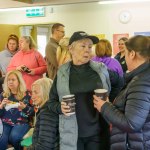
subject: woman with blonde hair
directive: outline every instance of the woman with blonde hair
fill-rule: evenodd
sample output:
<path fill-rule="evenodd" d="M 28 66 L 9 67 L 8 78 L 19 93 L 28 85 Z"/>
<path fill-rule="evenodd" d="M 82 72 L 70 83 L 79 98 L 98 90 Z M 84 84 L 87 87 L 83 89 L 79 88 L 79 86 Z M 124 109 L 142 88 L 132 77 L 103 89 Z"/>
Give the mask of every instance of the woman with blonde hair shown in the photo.
<path fill-rule="evenodd" d="M 111 86 L 110 81 L 111 77 L 117 85 L 121 80 L 116 72 L 112 77 L 112 74 L 113 73 L 109 73 L 106 67 L 103 63 L 98 63 L 91 61 L 92 48 L 93 44 L 97 44 L 100 40 L 95 36 L 90 35 L 83 31 L 74 32 L 70 39 L 69 44 L 69 50 L 73 60 L 61 66 L 58 70 L 57 75 L 54 80 L 52 87 L 50 91 L 50 99 L 48 103 L 49 111 L 53 111 L 55 113 L 59 115 L 59 122 L 60 144 L 60 149 L 63 150 L 109 150 L 109 127 L 105 120 L 100 116 L 98 112 L 94 107 L 92 99 L 93 98 L 94 90 L 98 88 L 106 88 L 110 93 Z M 75 109 L 75 114 L 70 115 L 71 108 L 63 100 L 63 96 L 70 95 L 74 95 L 76 104 Z M 116 91 L 120 90 L 120 86 L 114 90 Z"/>
<path fill-rule="evenodd" d="M 58 129 L 59 121 L 58 123 L 59 118 L 57 114 L 56 114 L 51 111 L 49 111 L 48 107 L 47 100 L 49 100 L 49 92 L 53 83 L 51 79 L 47 78 L 41 78 L 43 79 L 36 80 L 32 85 L 32 99 L 36 108 L 37 108 L 36 119 L 36 124 L 34 129 L 32 141 L 32 145 L 28 148 L 26 149 L 31 150 L 59 150 L 59 134 Z"/>
<path fill-rule="evenodd" d="M 69 44 L 69 38 L 65 37 L 66 38 L 61 39 L 59 43 L 59 45 L 57 49 L 56 55 L 58 64 L 58 66 L 60 66 L 65 63 L 71 60 L 72 59 L 71 56 L 68 46 Z"/>
<path fill-rule="evenodd" d="M 19 43 L 19 47 L 20 51 L 13 57 L 7 69 L 7 71 L 14 70 L 20 70 L 18 71 L 22 72 L 23 78 L 25 80 L 26 86 L 28 90 L 31 90 L 31 86 L 34 81 L 42 77 L 43 73 L 45 73 L 47 69 L 46 67 L 46 63 L 43 57 L 35 48 L 36 47 L 31 37 L 29 36 L 22 36 L 20 39 Z"/>
<path fill-rule="evenodd" d="M 25 134 L 26 134 L 30 127 L 29 122 L 29 118 L 33 116 L 34 114 L 34 110 L 31 99 L 31 95 L 30 94 L 26 89 L 25 83 L 20 72 L 16 70 L 15 70 L 7 73 L 4 82 L 4 90 L 2 94 L 0 96 L 0 117 L 2 121 L 3 125 L 3 132 L 1 137 L 0 138 L 0 149 L 2 150 L 6 150 L 7 148 L 8 143 L 12 145 L 16 150 L 20 150 L 20 142 Z"/>

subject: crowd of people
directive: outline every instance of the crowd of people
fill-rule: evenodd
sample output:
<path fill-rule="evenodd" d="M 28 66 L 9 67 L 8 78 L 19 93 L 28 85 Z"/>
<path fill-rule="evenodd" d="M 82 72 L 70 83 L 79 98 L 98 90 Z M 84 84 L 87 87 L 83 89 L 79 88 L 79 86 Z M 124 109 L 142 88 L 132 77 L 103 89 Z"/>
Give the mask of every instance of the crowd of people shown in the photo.
<path fill-rule="evenodd" d="M 150 74 L 150 38 L 142 35 L 134 36 L 128 39 L 124 37 L 120 38 L 118 42 L 119 53 L 114 57 L 112 57 L 113 53 L 112 47 L 110 41 L 106 39 L 100 39 L 96 36 L 90 35 L 83 31 L 74 32 L 70 38 L 65 37 L 65 26 L 60 23 L 55 23 L 50 30 L 52 34 L 49 41 L 46 46 L 45 51 L 45 58 L 39 53 L 35 43 L 31 36 L 22 36 L 19 38 L 13 34 L 8 37 L 6 49 L 0 52 L 0 56 L 1 60 L 0 65 L 1 76 L 0 81 L 1 86 L 0 101 L 0 150 L 6 150 L 11 145 L 16 150 L 51 150 L 142 150 L 150 150 L 150 144 Z M 73 99 L 68 98 L 69 101 L 74 100 L 75 113 L 70 113 L 72 110 L 72 105 L 64 101 L 64 96 L 69 97 L 73 95 Z M 105 100 L 94 92 L 97 88 L 107 91 Z M 23 147 L 22 142 L 24 142 L 29 138 L 32 142 L 27 146 Z M 24 139 L 28 132 L 32 128 L 34 128 L 33 133 L 28 137 Z M 93 56 L 93 46 L 95 43 L 95 56 Z M 47 73 L 47 77 L 42 76 Z"/>

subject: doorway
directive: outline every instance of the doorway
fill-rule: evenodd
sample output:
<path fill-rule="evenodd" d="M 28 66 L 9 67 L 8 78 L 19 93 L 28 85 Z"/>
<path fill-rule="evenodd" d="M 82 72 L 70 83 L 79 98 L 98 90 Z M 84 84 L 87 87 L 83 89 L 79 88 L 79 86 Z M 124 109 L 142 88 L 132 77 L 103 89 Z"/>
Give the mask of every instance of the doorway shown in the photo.
<path fill-rule="evenodd" d="M 43 55 L 41 56 L 45 57 L 45 48 L 48 42 L 50 34 L 49 31 L 50 33 L 50 26 L 48 25 L 44 25 L 46 26 L 38 26 L 37 29 L 37 41 L 38 51 Z"/>

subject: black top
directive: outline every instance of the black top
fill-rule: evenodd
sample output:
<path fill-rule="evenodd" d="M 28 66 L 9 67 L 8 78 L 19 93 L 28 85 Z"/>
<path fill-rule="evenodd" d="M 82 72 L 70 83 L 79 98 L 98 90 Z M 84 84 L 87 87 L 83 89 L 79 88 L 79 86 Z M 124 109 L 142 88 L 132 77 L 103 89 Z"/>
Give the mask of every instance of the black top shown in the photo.
<path fill-rule="evenodd" d="M 30 150 L 59 150 L 59 133 L 58 129 L 59 123 L 59 115 L 54 113 L 55 112 L 50 111 L 47 106 L 47 103 L 38 111 L 37 116 L 36 123 L 33 134 L 32 141 L 32 145 L 27 149 Z"/>
<path fill-rule="evenodd" d="M 71 94 L 75 94 L 76 102 L 76 107 L 77 121 L 79 128 L 79 136 L 82 137 L 87 137 L 93 135 L 93 136 L 97 134 L 99 135 L 101 134 L 106 135 L 107 129 L 109 133 L 109 129 L 108 125 L 102 117 L 100 113 L 94 108 L 93 102 L 93 98 L 94 90 L 97 88 L 102 88 L 102 84 L 101 80 L 99 76 L 89 65 L 89 63 L 83 65 L 77 66 L 76 66 L 71 63 L 70 73 L 69 78 L 69 86 Z M 54 112 L 58 114 L 62 114 L 61 107 L 61 103 L 59 102 L 59 98 L 57 90 L 57 76 L 56 76 L 53 82 L 50 93 L 50 100 L 48 101 L 49 105 L 48 103 L 49 110 Z M 115 72 L 108 70 L 111 82 L 111 85 L 112 89 L 110 93 L 111 96 L 111 100 L 113 100 L 119 92 L 121 88 L 123 85 L 123 78 L 121 77 Z M 99 130 L 102 129 L 100 134 Z"/>
<path fill-rule="evenodd" d="M 122 67 L 124 73 L 126 73 L 127 69 L 128 71 L 125 59 L 125 57 L 124 55 L 121 59 L 121 53 L 120 52 L 113 58 L 117 59 Z"/>
<path fill-rule="evenodd" d="M 137 68 L 130 72 L 126 74 L 126 83 L 125 85 L 119 94 L 116 98 L 114 105 L 109 104 L 111 103 L 106 103 L 102 106 L 101 110 L 101 114 L 103 114 L 104 118 L 111 123 L 112 123 L 111 140 L 111 150 L 127 150 L 127 144 L 128 142 L 129 149 L 136 150 L 150 150 L 150 63 L 144 63 Z"/>
<path fill-rule="evenodd" d="M 85 64 L 80 66 L 72 65 L 70 71 L 70 79 L 69 83 L 70 87 L 70 92 L 73 94 L 75 94 L 76 104 L 76 114 L 78 126 L 78 133 L 79 137 L 87 137 L 95 135 L 100 133 L 100 128 L 99 113 L 94 107 L 93 102 L 93 98 L 94 90 L 98 88 L 102 88 L 102 82 L 99 76 L 89 65 L 89 63 Z"/>

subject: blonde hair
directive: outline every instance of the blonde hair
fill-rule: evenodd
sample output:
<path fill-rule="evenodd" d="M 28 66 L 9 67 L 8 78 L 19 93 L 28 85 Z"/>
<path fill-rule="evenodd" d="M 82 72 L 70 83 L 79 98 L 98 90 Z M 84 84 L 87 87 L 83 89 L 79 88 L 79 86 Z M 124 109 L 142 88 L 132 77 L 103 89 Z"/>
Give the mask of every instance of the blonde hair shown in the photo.
<path fill-rule="evenodd" d="M 68 46 L 69 48 L 69 39 L 71 38 L 66 37 L 62 39 L 61 39 L 59 43 L 60 46 L 57 48 L 56 59 L 57 57 L 58 66 L 60 66 L 65 63 L 71 60 L 72 59 L 71 56 L 70 52 Z"/>
<path fill-rule="evenodd" d="M 29 42 L 29 47 L 30 49 L 35 48 L 37 48 L 36 44 L 35 43 L 35 42 L 31 36 L 23 36 L 20 38 L 24 38 L 25 39 L 28 44 Z"/>
<path fill-rule="evenodd" d="M 70 37 L 69 39 L 69 37 L 65 37 L 61 39 L 59 43 L 59 45 L 63 47 L 67 47 L 69 44 Z"/>
<path fill-rule="evenodd" d="M 47 78 L 43 78 L 36 80 L 32 85 L 32 89 L 33 87 L 33 86 L 38 85 L 40 88 L 42 95 L 41 94 L 42 104 L 39 106 L 42 107 L 44 105 L 49 98 L 49 92 L 51 88 L 53 81 L 51 79 Z"/>
<path fill-rule="evenodd" d="M 11 95 L 11 91 L 8 86 L 8 77 L 13 74 L 14 75 L 16 76 L 19 83 L 19 85 L 17 91 L 16 97 L 19 101 L 20 100 L 23 98 L 26 91 L 26 85 L 23 79 L 21 72 L 16 70 L 14 70 L 9 72 L 6 74 L 6 76 L 4 82 L 4 89 L 3 96 L 5 97 L 9 97 Z"/>
<path fill-rule="evenodd" d="M 112 53 L 112 47 L 110 42 L 106 39 L 101 39 L 96 45 L 95 50 L 96 56 L 101 57 L 105 56 L 110 57 L 111 57 Z"/>

